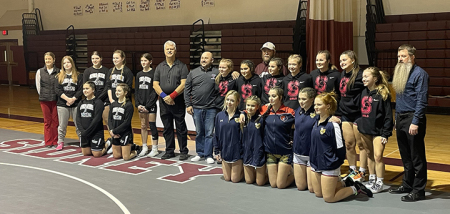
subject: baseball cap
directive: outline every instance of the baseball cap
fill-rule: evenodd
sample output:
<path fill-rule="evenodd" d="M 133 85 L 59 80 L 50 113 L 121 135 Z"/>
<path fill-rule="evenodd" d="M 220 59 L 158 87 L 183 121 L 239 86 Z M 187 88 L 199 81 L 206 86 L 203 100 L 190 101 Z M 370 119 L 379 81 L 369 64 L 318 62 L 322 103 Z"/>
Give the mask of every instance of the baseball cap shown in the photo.
<path fill-rule="evenodd" d="M 261 48 L 261 51 L 263 48 L 267 48 L 271 50 L 275 50 L 275 45 L 271 42 L 266 42 L 266 44 L 265 42 Z"/>

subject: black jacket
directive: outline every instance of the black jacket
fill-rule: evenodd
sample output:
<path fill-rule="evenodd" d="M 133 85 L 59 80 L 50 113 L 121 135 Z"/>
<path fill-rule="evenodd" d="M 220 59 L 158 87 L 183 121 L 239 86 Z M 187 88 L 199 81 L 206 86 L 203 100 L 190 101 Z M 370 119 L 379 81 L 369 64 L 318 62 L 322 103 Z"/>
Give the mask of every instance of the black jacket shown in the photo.
<path fill-rule="evenodd" d="M 358 125 L 358 129 L 360 133 L 375 136 L 381 136 L 387 138 L 392 135 L 393 123 L 393 117 L 391 105 L 391 98 L 389 94 L 387 99 L 383 100 L 382 96 L 379 94 L 377 89 L 370 91 L 366 88 L 361 95 L 361 112 L 362 116 L 356 121 Z"/>
<path fill-rule="evenodd" d="M 283 81 L 284 93 L 284 105 L 293 109 L 297 109 L 299 107 L 298 98 L 298 94 L 300 90 L 306 87 L 313 87 L 313 81 L 311 75 L 303 72 L 299 72 L 296 76 L 292 76 L 292 73 L 291 73 L 284 77 Z"/>

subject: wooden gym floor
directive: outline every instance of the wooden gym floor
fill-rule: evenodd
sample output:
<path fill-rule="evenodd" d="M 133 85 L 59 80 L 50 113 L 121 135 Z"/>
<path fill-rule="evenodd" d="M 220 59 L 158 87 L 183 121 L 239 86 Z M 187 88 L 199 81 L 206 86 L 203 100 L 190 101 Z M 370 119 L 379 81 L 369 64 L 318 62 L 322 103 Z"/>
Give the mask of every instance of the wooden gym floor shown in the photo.
<path fill-rule="evenodd" d="M 6 93 L 0 96 L 0 129 L 5 129 L 39 134 L 43 134 L 43 120 L 36 90 L 23 86 L 0 86 L 0 90 Z M 435 115 L 427 114 L 428 121 L 426 139 L 426 151 L 428 163 L 428 178 L 427 189 L 450 192 L 450 140 L 450 134 L 449 130 L 450 126 L 450 116 L 446 115 Z M 385 181 L 390 184 L 397 185 L 401 183 L 403 169 L 394 131 L 394 135 L 389 140 L 384 153 L 386 169 Z M 134 117 L 132 122 L 135 132 L 139 133 L 140 124 L 137 112 L 135 111 Z M 74 126 L 69 126 L 66 138 L 73 139 L 77 139 Z M 188 146 L 191 151 L 195 151 L 195 141 L 189 139 Z M 136 144 L 141 144 L 141 138 L 140 134 L 135 134 L 134 140 Z M 164 139 L 159 137 L 160 150 L 164 150 Z M 344 163 L 343 172 L 348 169 L 348 164 Z"/>

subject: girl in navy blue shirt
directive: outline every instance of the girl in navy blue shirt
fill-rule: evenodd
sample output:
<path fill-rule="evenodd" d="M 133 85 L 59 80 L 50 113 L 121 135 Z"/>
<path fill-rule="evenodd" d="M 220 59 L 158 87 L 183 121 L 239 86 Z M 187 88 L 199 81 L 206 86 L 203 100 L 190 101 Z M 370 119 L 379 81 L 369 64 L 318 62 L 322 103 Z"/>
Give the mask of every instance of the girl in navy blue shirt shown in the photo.
<path fill-rule="evenodd" d="M 284 106 L 282 102 L 283 98 L 283 89 L 276 87 L 269 90 L 269 105 L 262 106 L 261 111 L 263 115 L 267 111 L 271 112 L 265 118 L 264 136 L 263 140 L 267 157 L 267 163 L 269 182 L 272 187 L 282 189 L 290 185 L 294 180 L 294 176 L 292 172 L 292 138 L 294 122 L 295 122 L 294 117 L 295 112 L 291 108 Z"/>
<path fill-rule="evenodd" d="M 364 70 L 363 79 L 364 84 L 367 88 L 362 92 L 361 99 L 361 110 L 362 116 L 357 120 L 358 124 L 358 130 L 362 135 L 362 139 L 365 144 L 369 145 L 369 170 L 370 174 L 369 179 L 369 183 L 365 186 L 368 188 L 374 193 L 380 192 L 383 188 L 383 181 L 385 169 L 383 158 L 384 149 L 389 137 L 392 135 L 393 123 L 393 117 L 391 105 L 391 99 L 386 75 L 376 67 L 370 67 Z"/>
<path fill-rule="evenodd" d="M 345 148 L 342 136 L 342 132 L 339 124 L 334 122 L 328 121 L 335 112 L 337 108 L 337 103 L 334 92 L 330 93 L 322 93 L 315 98 L 314 106 L 316 113 L 318 116 L 311 132 L 311 143 L 310 156 L 311 170 L 315 173 L 311 176 L 314 193 L 318 197 L 323 197 L 326 202 L 336 202 L 354 194 L 363 193 L 372 196 L 372 192 L 366 188 L 363 184 L 357 181 L 353 182 L 353 179 L 346 179 L 344 184 L 340 182 L 340 167 L 343 163 L 345 158 Z"/>
<path fill-rule="evenodd" d="M 226 93 L 223 110 L 216 115 L 215 122 L 215 135 L 213 139 L 214 152 L 217 160 L 222 159 L 222 168 L 225 181 L 240 182 L 243 176 L 243 169 L 242 160 L 243 148 L 241 138 L 238 107 L 240 99 L 239 95 L 236 91 L 232 90 Z"/>
<path fill-rule="evenodd" d="M 310 87 L 304 87 L 298 94 L 298 102 L 300 106 L 295 112 L 295 127 L 293 145 L 293 152 L 294 172 L 295 182 L 298 190 L 306 190 L 307 187 L 310 192 L 313 192 L 313 188 L 311 182 L 310 174 L 311 169 L 310 164 L 309 157 L 311 142 L 311 133 L 313 126 L 316 121 L 316 115 L 314 109 L 314 99 L 316 95 L 316 91 Z"/>
<path fill-rule="evenodd" d="M 244 123 L 242 123 L 243 134 L 242 138 L 244 149 L 243 163 L 244 165 L 244 172 L 246 183 L 251 184 L 256 181 L 257 185 L 261 186 L 267 184 L 266 160 L 263 142 L 264 120 L 260 114 L 258 117 L 259 109 L 261 106 L 261 99 L 254 95 L 246 98 L 246 119 Z"/>

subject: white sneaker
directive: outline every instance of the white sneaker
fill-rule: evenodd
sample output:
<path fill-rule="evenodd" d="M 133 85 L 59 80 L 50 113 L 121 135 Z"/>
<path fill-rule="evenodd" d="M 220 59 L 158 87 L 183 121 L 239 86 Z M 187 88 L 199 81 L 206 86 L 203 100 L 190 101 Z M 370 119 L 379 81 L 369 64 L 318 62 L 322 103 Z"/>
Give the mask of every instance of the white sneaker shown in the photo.
<path fill-rule="evenodd" d="M 112 147 L 108 149 L 107 154 L 112 154 L 113 152 L 113 151 Z"/>
<path fill-rule="evenodd" d="M 148 151 L 148 148 L 145 144 L 142 148 L 142 149 L 138 156 L 141 157 L 146 155 Z"/>
<path fill-rule="evenodd" d="M 213 158 L 209 157 L 206 159 L 206 162 L 209 164 L 214 164 L 215 162 Z"/>
<path fill-rule="evenodd" d="M 158 155 L 159 153 L 160 152 L 156 149 L 152 149 L 151 152 L 146 156 L 149 157 L 154 157 Z"/>
<path fill-rule="evenodd" d="M 197 162 L 201 160 L 201 157 L 197 155 L 198 156 L 196 156 L 192 158 L 191 157 L 191 162 Z"/>
<path fill-rule="evenodd" d="M 369 179 L 368 183 L 364 186 L 366 186 L 366 188 L 370 189 L 375 185 L 376 181 L 376 179 Z"/>
<path fill-rule="evenodd" d="M 378 193 L 382 191 L 383 189 L 383 183 L 381 182 L 376 182 L 370 189 L 371 192 L 374 193 Z"/>

